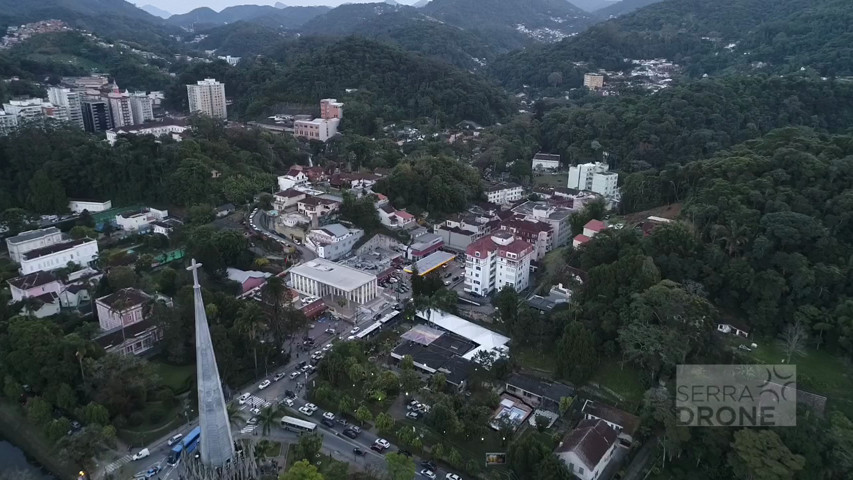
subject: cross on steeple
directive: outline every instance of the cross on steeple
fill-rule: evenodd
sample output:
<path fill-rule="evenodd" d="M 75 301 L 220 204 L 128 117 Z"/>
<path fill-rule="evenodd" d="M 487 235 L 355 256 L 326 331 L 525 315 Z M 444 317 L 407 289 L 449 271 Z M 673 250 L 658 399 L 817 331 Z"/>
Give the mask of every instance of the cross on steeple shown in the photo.
<path fill-rule="evenodd" d="M 189 271 L 192 271 L 193 275 L 194 282 L 193 287 L 196 288 L 200 286 L 198 279 L 198 275 L 197 271 L 202 265 L 201 263 L 197 263 L 194 257 L 191 261 L 191 265 L 185 269 Z"/>

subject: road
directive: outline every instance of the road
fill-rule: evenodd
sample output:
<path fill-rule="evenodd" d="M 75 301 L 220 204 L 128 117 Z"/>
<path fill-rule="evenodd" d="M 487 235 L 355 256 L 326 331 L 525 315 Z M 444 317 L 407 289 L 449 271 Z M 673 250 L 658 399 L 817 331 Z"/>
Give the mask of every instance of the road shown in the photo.
<path fill-rule="evenodd" d="M 250 409 L 254 406 L 261 407 L 266 404 L 278 405 L 285 397 L 285 393 L 288 389 L 296 394 L 293 407 L 281 406 L 289 415 L 299 418 L 305 416 L 296 410 L 306 403 L 306 389 L 303 385 L 313 386 L 313 376 L 302 374 L 291 379 L 290 374 L 296 370 L 299 362 L 310 359 L 310 353 L 303 353 L 284 367 L 270 372 L 268 377 L 261 378 L 249 386 L 240 389 L 236 397 L 243 393 L 250 393 L 252 397 L 242 406 L 241 411 L 246 419 L 252 416 Z M 326 411 L 319 409 L 308 419 L 318 425 L 317 431 L 323 436 L 323 446 L 322 453 L 349 463 L 356 468 L 361 469 L 368 465 L 383 472 L 386 465 L 383 455 L 369 449 L 378 437 L 372 432 L 364 431 L 354 440 L 342 435 L 343 425 L 336 423 L 335 428 L 330 428 L 319 422 Z M 165 460 L 171 448 L 166 442 L 171 435 L 153 443 L 147 447 L 152 454 L 147 458 L 136 462 L 124 469 L 132 474 L 136 472 L 144 472 L 155 467 L 164 467 L 158 476 L 163 480 L 176 480 L 177 476 L 174 468 L 167 465 Z M 298 441 L 298 435 L 276 426 L 267 436 L 260 436 L 260 427 L 252 429 L 246 428 L 244 421 L 232 430 L 233 438 L 268 438 L 291 443 Z M 264 378 L 269 378 L 272 382 L 274 373 L 285 373 L 284 377 L 262 390 L 257 387 Z M 335 336 L 323 333 L 323 337 L 316 337 L 317 351 L 333 340 Z M 193 421 L 179 432 L 185 434 L 197 425 L 197 421 Z M 362 457 L 356 457 L 352 451 L 357 447 L 368 453 Z M 448 472 L 440 468 L 435 473 L 442 479 Z M 421 469 L 420 460 L 415 457 L 418 473 Z M 398 450 L 394 445 L 387 452 L 394 452 Z"/>

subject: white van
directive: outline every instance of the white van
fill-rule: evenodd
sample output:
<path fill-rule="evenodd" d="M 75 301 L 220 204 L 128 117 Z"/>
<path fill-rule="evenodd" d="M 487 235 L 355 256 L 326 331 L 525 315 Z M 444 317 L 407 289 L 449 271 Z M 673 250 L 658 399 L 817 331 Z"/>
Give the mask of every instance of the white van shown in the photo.
<path fill-rule="evenodd" d="M 132 456 L 132 460 L 134 461 L 142 459 L 147 457 L 151 454 L 150 453 L 149 449 L 145 448 L 144 448 Z"/>

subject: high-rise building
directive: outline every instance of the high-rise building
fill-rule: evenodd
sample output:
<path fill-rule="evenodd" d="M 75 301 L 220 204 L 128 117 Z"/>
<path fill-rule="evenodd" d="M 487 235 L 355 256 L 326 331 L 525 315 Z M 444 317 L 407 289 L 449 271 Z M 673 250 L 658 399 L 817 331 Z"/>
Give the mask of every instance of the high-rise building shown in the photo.
<path fill-rule="evenodd" d="M 133 118 L 133 124 L 138 125 L 154 119 L 153 106 L 153 99 L 148 96 L 146 92 L 135 92 L 130 95 L 130 100 Z"/>
<path fill-rule="evenodd" d="M 134 115 L 131 103 L 130 95 L 126 92 L 123 93 L 116 90 L 107 94 L 107 100 L 109 104 L 113 127 L 119 127 L 134 125 Z"/>
<path fill-rule="evenodd" d="M 202 465 L 215 468 L 225 467 L 233 459 L 235 451 L 227 410 L 217 365 L 199 282 L 197 269 L 201 267 L 193 258 L 191 266 L 186 269 L 192 271 L 193 277 L 196 357 L 197 363 L 197 385 L 200 435 L 199 446 Z"/>
<path fill-rule="evenodd" d="M 588 73 L 584 75 L 584 86 L 590 90 L 598 90 L 603 88 L 604 84 L 604 75 Z"/>
<path fill-rule="evenodd" d="M 65 119 L 63 111 L 55 106 L 51 103 L 39 98 L 29 98 L 25 99 L 10 100 L 9 102 L 2 105 L 4 111 L 8 114 L 16 116 L 18 124 L 21 124 L 33 121 L 41 121 L 46 118 Z"/>
<path fill-rule="evenodd" d="M 18 125 L 17 116 L 7 113 L 3 110 L 0 110 L 0 136 L 7 135 L 16 130 Z"/>
<path fill-rule="evenodd" d="M 227 115 L 225 92 L 225 85 L 213 79 L 205 79 L 194 85 L 187 85 L 189 107 L 190 113 L 202 113 L 212 117 L 226 119 Z"/>
<path fill-rule="evenodd" d="M 102 132 L 113 128 L 112 119 L 107 101 L 91 99 L 82 101 L 82 106 L 84 126 L 85 130 L 93 133 Z"/>
<path fill-rule="evenodd" d="M 82 129 L 84 128 L 82 105 L 82 95 L 79 91 L 74 91 L 68 88 L 60 87 L 50 87 L 48 90 L 48 98 L 51 103 L 64 110 L 65 119 L 72 124 Z"/>

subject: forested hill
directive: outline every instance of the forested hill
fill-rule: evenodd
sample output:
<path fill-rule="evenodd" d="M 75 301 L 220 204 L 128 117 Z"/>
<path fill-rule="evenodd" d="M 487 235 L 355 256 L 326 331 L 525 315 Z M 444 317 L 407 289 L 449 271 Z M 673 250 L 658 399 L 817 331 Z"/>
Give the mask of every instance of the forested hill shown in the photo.
<path fill-rule="evenodd" d="M 549 72 L 559 71 L 567 78 L 576 74 L 578 67 L 574 62 L 588 62 L 587 68 L 623 69 L 624 59 L 667 58 L 685 66 L 687 73 L 694 76 L 719 73 L 728 70 L 751 72 L 785 73 L 811 67 L 824 76 L 853 74 L 853 18 L 853 11 L 849 0 L 696 0 L 665 0 L 627 15 L 594 26 L 582 33 L 557 44 L 514 52 L 496 60 L 492 73 L 508 87 L 514 89 L 523 84 L 543 86 Z"/>
<path fill-rule="evenodd" d="M 275 27 L 285 29 L 293 29 L 301 26 L 313 18 L 329 11 L 328 7 L 322 6 L 300 7 L 289 7 L 279 8 L 263 5 L 239 5 L 226 8 L 218 12 L 206 7 L 197 8 L 185 14 L 173 15 L 167 21 L 171 24 L 186 28 L 192 28 L 197 31 L 201 28 L 219 26 L 242 21 L 247 21 L 270 27 Z"/>
<path fill-rule="evenodd" d="M 77 28 L 85 29 L 108 39 L 119 39 L 138 42 L 150 48 L 170 44 L 169 35 L 181 35 L 181 30 L 123 0 L 0 0 L 0 27 L 4 30 L 7 25 L 15 25 L 49 19 L 60 19 Z"/>
<path fill-rule="evenodd" d="M 379 18 L 383 18 L 387 15 L 395 13 L 406 18 L 419 16 L 418 10 L 412 7 L 382 3 L 363 3 L 359 4 L 345 4 L 335 8 L 307 22 L 300 28 L 300 32 L 307 35 L 346 35 L 358 33 L 363 22 L 370 21 Z"/>
<path fill-rule="evenodd" d="M 609 5 L 594 11 L 594 15 L 600 18 L 606 19 L 608 18 L 622 16 L 649 5 L 659 2 L 663 0 L 622 0 Z"/>

